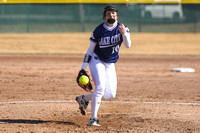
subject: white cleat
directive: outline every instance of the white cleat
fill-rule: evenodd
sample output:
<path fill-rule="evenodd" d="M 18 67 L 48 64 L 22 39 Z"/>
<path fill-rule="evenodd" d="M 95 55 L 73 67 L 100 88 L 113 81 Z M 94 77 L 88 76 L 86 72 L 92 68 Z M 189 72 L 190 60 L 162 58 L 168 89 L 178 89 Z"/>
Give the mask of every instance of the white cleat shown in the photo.
<path fill-rule="evenodd" d="M 88 126 L 100 126 L 99 121 L 99 119 L 95 118 L 92 119 L 91 118 L 87 125 Z"/>
<path fill-rule="evenodd" d="M 76 101 L 77 101 L 79 105 L 79 109 L 80 109 L 82 115 L 86 115 L 87 114 L 86 109 L 88 105 L 89 102 L 88 102 L 83 99 L 84 95 L 80 95 L 82 96 L 78 96 L 76 97 Z"/>

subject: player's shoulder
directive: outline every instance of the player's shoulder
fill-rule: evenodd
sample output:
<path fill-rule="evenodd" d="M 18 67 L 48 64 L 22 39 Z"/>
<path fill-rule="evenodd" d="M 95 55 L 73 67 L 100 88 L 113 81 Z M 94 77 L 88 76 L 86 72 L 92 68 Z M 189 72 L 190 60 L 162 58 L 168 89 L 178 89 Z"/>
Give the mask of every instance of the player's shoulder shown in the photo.
<path fill-rule="evenodd" d="M 103 29 L 103 24 L 105 23 L 102 23 L 98 25 L 93 32 L 93 34 L 98 35 L 100 35 Z"/>
<path fill-rule="evenodd" d="M 96 30 L 102 29 L 103 28 L 103 24 L 105 23 L 102 23 L 98 25 L 95 29 Z"/>

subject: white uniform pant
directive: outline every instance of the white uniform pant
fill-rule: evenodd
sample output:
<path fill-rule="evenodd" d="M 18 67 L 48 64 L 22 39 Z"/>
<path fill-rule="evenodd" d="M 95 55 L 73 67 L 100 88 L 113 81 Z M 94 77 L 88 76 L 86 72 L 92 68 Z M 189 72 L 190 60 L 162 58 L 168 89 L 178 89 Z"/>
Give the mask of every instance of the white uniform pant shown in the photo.
<path fill-rule="evenodd" d="M 92 76 L 93 80 L 95 84 L 95 93 L 94 91 L 93 96 L 96 95 L 94 96 L 100 97 L 106 99 L 111 99 L 115 97 L 116 96 L 117 82 L 117 78 L 116 74 L 115 65 L 114 63 L 106 63 L 101 61 L 95 53 L 93 53 L 91 60 L 89 64 L 90 72 Z"/>
<path fill-rule="evenodd" d="M 88 95 L 84 95 L 84 99 L 87 101 L 90 101 L 91 99 L 91 119 L 97 117 L 98 110 L 100 106 L 102 97 L 105 99 L 111 99 L 115 97 L 116 96 L 117 80 L 115 68 L 115 64 L 113 63 L 107 63 L 100 61 L 96 54 L 94 52 L 91 59 L 91 60 L 89 64 L 90 72 L 92 76 L 93 80 L 95 84 L 95 89 L 94 93 Z"/>

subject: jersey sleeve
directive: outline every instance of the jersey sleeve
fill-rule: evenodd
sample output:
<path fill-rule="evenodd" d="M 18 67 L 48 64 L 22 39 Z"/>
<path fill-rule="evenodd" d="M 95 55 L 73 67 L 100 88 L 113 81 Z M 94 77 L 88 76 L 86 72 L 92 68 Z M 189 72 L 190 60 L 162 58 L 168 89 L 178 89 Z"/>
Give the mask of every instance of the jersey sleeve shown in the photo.
<path fill-rule="evenodd" d="M 99 35 L 101 31 L 100 28 L 101 30 L 101 25 L 97 27 L 93 32 L 89 40 L 95 43 L 99 43 L 98 42 Z"/>
<path fill-rule="evenodd" d="M 125 25 L 126 31 L 126 32 L 123 36 L 122 34 L 123 39 L 123 43 L 126 48 L 130 48 L 131 46 L 130 32 L 128 27 L 126 26 Z"/>
<path fill-rule="evenodd" d="M 89 40 L 94 43 L 97 43 L 97 38 L 94 32 L 93 32 Z"/>
<path fill-rule="evenodd" d="M 126 26 L 125 26 L 127 34 L 128 33 L 130 33 L 129 28 Z"/>

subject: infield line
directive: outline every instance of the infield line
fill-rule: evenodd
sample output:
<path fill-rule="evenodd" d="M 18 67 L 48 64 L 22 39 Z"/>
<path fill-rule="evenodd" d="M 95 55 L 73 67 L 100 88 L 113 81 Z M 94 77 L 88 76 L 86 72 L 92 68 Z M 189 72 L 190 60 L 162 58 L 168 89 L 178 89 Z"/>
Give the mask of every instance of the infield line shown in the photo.
<path fill-rule="evenodd" d="M 191 105 L 200 106 L 200 103 L 185 103 L 169 102 L 144 102 L 128 101 L 102 101 L 102 103 L 118 103 L 127 104 L 125 103 L 130 104 L 140 104 L 138 103 L 143 104 L 166 104 L 171 105 L 169 104 L 174 105 Z M 16 101 L 4 102 L 0 102 L 0 104 L 13 104 L 28 103 L 72 103 L 77 101 L 74 100 L 46 100 L 42 101 Z"/>

